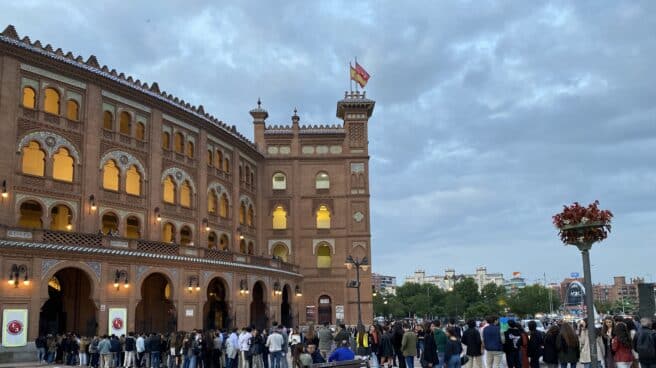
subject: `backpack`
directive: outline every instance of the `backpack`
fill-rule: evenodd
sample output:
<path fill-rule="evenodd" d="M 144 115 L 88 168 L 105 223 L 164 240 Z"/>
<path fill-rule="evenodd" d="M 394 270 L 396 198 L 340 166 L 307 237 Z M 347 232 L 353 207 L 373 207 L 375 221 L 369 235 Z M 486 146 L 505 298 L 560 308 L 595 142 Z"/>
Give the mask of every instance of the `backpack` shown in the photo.
<path fill-rule="evenodd" d="M 651 361 L 656 360 L 656 348 L 654 336 L 655 332 L 645 329 L 639 334 L 637 343 L 636 344 L 636 350 L 639 355 L 639 360 L 644 361 Z"/>

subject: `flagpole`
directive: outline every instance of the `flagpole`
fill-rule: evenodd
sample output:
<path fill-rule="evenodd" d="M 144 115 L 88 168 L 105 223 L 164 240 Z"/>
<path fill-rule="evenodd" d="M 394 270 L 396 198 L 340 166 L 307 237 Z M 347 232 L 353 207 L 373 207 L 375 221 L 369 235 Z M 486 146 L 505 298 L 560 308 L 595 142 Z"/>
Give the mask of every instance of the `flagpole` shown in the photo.
<path fill-rule="evenodd" d="M 348 71 L 350 87 L 350 91 L 352 94 L 353 90 L 353 80 L 351 76 L 351 72 L 352 66 L 350 60 L 349 62 L 349 67 Z"/>

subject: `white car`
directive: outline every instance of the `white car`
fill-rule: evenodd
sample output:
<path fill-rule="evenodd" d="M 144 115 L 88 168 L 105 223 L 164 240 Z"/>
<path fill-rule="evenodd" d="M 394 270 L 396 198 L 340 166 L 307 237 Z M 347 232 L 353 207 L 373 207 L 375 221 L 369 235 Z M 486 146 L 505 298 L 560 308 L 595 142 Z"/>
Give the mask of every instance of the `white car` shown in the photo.
<path fill-rule="evenodd" d="M 529 331 L 528 326 L 528 322 L 530 321 L 534 321 L 536 324 L 537 325 L 536 330 L 543 332 L 546 332 L 543 324 L 540 320 L 534 319 L 525 319 L 527 320 L 522 320 L 521 323 L 527 333 Z"/>

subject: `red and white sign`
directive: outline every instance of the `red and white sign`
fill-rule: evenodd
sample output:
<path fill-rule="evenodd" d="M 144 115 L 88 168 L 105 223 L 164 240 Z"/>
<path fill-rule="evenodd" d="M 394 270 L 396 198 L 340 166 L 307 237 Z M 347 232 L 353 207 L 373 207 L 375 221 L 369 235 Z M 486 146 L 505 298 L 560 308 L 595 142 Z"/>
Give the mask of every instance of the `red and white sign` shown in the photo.
<path fill-rule="evenodd" d="M 4 309 L 3 314 L 2 345 L 6 347 L 19 347 L 27 345 L 27 333 L 28 313 L 27 309 Z"/>
<path fill-rule="evenodd" d="M 108 318 L 109 326 L 108 330 L 110 335 L 113 334 L 117 336 L 127 335 L 127 308 L 109 308 Z"/>

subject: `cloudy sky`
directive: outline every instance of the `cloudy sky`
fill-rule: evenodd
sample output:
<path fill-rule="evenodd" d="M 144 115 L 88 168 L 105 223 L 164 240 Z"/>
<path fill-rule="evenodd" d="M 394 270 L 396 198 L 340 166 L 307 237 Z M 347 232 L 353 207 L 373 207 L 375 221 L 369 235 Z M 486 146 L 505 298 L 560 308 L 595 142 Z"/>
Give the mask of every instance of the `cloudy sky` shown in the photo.
<path fill-rule="evenodd" d="M 252 138 L 249 111 L 260 96 L 273 124 L 288 123 L 295 106 L 304 123 L 337 123 L 335 103 L 348 87 L 347 64 L 355 55 L 372 76 L 366 92 L 377 104 L 370 125 L 372 232 L 374 271 L 403 278 L 418 268 L 440 275 L 447 266 L 467 274 L 482 265 L 495 272 L 521 271 L 530 283 L 546 274 L 547 281 L 555 281 L 582 269 L 579 252 L 560 244 L 550 217 L 572 201 L 587 203 L 597 199 L 615 214 L 613 231 L 608 240 L 595 246 L 592 255 L 594 281 L 610 282 L 613 275 L 641 276 L 654 280 L 656 209 L 656 33 L 655 1 L 513 1 L 423 1 L 241 1 L 237 2 L 199 1 L 24 1 L 2 4 L 0 27 L 14 23 L 19 33 L 85 56 L 95 54 L 101 63 L 149 83 L 157 81 L 161 88 L 205 109 Z"/>

